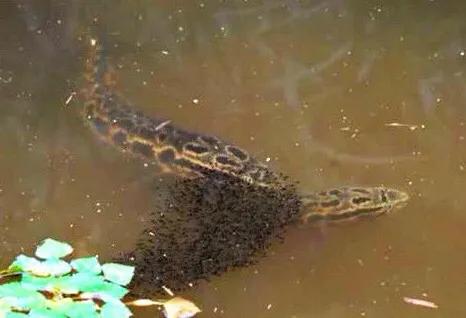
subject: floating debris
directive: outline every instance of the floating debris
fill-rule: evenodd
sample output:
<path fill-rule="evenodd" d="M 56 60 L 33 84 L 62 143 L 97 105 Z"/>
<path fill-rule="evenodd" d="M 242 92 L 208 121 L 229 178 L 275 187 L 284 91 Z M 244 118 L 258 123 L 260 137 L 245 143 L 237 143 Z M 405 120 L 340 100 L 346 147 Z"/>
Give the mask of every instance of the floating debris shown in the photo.
<path fill-rule="evenodd" d="M 434 309 L 438 308 L 438 305 L 437 305 L 433 302 L 425 300 L 413 298 L 407 297 L 403 297 L 403 300 L 407 303 L 414 305 L 426 307 L 430 308 L 434 308 Z"/>
<path fill-rule="evenodd" d="M 65 102 L 65 106 L 67 106 L 72 100 L 76 94 L 77 93 L 73 91 L 68 97 Z"/>
<path fill-rule="evenodd" d="M 162 286 L 162 289 L 170 296 L 174 297 L 175 294 L 167 287 L 166 286 Z"/>
<path fill-rule="evenodd" d="M 180 297 L 174 297 L 163 304 L 164 309 L 164 313 L 167 318 L 189 318 L 194 316 L 201 311 L 193 302 L 187 300 Z"/>
<path fill-rule="evenodd" d="M 139 306 L 152 306 L 154 305 L 159 306 L 163 306 L 163 312 L 166 318 L 188 318 L 192 317 L 201 312 L 201 309 L 192 302 L 183 298 L 177 296 L 172 298 L 168 300 L 159 300 L 143 299 L 139 299 L 126 304 L 128 305 Z"/>
<path fill-rule="evenodd" d="M 390 127 L 406 127 L 410 130 L 413 131 L 420 128 L 423 129 L 425 128 L 425 126 L 424 124 L 418 125 L 405 124 L 401 123 L 393 122 L 391 123 L 386 123 L 385 126 Z"/>
<path fill-rule="evenodd" d="M 155 131 L 158 131 L 167 125 L 171 123 L 171 120 L 167 120 L 165 121 L 160 124 L 156 126 Z"/>

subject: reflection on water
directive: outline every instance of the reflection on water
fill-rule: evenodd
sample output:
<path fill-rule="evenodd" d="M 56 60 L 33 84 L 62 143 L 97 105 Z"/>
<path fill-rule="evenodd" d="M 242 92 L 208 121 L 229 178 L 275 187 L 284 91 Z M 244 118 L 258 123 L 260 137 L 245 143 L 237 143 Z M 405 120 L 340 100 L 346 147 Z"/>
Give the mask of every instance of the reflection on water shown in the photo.
<path fill-rule="evenodd" d="M 270 165 L 297 180 L 304 191 L 353 184 L 384 184 L 408 190 L 413 198 L 405 209 L 372 221 L 336 226 L 290 229 L 283 244 L 274 244 L 268 256 L 254 266 L 232 271 L 188 292 L 204 308 L 204 317 L 234 317 L 241 313 L 254 317 L 390 317 L 461 316 L 466 312 L 464 274 L 466 262 L 463 230 L 466 225 L 464 188 L 466 184 L 466 83 L 465 79 L 466 47 L 464 12 L 466 4 L 459 1 L 296 1 L 192 2 L 180 4 L 163 1 L 133 3 L 110 1 L 84 5 L 78 2 L 44 1 L 31 4 L 20 0 L 0 3 L 1 38 L 0 67 L 0 207 L 3 230 L 1 234 L 2 265 L 21 249 L 31 250 L 34 242 L 50 235 L 73 243 L 81 254 L 97 253 L 106 258 L 132 247 L 154 208 L 153 188 L 150 167 L 127 158 L 95 140 L 80 121 L 75 100 L 65 105 L 66 98 L 79 86 L 84 47 L 78 36 L 103 25 L 112 47 L 109 53 L 119 78 L 119 88 L 146 113 L 170 119 L 179 126 L 221 137 L 245 148 Z M 440 306 L 435 311 L 403 303 L 405 296 L 432 300 Z"/>

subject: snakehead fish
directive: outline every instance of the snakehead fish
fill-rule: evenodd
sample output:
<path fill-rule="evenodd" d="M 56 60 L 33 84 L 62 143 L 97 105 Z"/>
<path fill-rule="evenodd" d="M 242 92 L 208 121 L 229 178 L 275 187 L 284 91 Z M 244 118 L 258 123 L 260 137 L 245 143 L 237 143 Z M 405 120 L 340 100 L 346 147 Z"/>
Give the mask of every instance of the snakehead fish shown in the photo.
<path fill-rule="evenodd" d="M 190 131 L 177 127 L 169 120 L 150 117 L 140 111 L 115 90 L 110 78 L 109 66 L 103 54 L 101 44 L 92 38 L 88 57 L 86 61 L 86 83 L 81 93 L 84 101 L 83 116 L 91 129 L 102 140 L 123 152 L 155 163 L 164 172 L 177 174 L 188 177 L 201 176 L 213 171 L 223 173 L 257 186 L 271 188 L 279 186 L 285 182 L 285 178 L 257 160 L 245 150 L 222 140 L 216 137 Z M 378 216 L 404 204 L 410 198 L 405 192 L 382 186 L 347 186 L 299 195 L 301 206 L 300 217 L 303 222 L 345 220 L 368 216 Z"/>

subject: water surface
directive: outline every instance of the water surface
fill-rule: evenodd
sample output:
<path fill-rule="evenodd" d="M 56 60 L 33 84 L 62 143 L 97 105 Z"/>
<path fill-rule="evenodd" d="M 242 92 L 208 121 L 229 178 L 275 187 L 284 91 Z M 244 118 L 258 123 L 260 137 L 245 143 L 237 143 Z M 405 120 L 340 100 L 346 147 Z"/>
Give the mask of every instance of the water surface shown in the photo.
<path fill-rule="evenodd" d="M 132 247 L 153 208 L 151 169 L 98 142 L 77 116 L 79 104 L 67 98 L 80 86 L 84 48 L 82 37 L 98 26 L 104 29 L 111 47 L 108 52 L 118 75 L 118 88 L 146 114 L 166 118 L 187 129 L 215 135 L 243 147 L 276 169 L 298 181 L 303 192 L 344 185 L 385 185 L 407 190 L 412 198 L 407 208 L 377 219 L 338 226 L 291 228 L 283 244 L 277 243 L 257 265 L 227 273 L 184 293 L 204 309 L 203 317 L 457 317 L 465 314 L 466 222 L 466 83 L 465 79 L 466 41 L 465 2 L 452 1 L 282 1 L 207 1 L 183 2 L 151 1 L 104 1 L 97 5 L 83 2 L 45 1 L 32 4 L 21 1 L 0 3 L 0 190 L 2 266 L 21 250 L 31 252 L 36 242 L 50 235 L 74 243 L 78 255 L 97 254 L 104 258 Z M 403 296 L 435 301 L 439 309 L 422 308 L 403 303 Z M 153 317 L 153 312 L 138 311 L 138 317 Z"/>

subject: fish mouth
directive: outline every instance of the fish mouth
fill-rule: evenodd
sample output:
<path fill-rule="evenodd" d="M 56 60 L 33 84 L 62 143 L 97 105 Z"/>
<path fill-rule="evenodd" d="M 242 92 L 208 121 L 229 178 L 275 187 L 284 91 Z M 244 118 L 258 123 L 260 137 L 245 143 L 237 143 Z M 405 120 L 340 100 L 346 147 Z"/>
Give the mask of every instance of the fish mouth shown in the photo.
<path fill-rule="evenodd" d="M 404 206 L 407 205 L 407 204 L 410 199 L 410 195 L 408 193 L 401 191 L 400 190 L 399 199 L 399 204 L 404 205 Z"/>
<path fill-rule="evenodd" d="M 400 190 L 392 189 L 387 189 L 386 194 L 388 198 L 394 202 L 394 206 L 398 206 L 400 204 L 407 203 L 408 200 L 409 202 L 410 197 L 408 193 Z"/>
<path fill-rule="evenodd" d="M 392 208 L 389 210 L 400 210 L 404 208 L 408 205 L 408 200 L 409 202 L 410 196 L 406 193 L 402 192 L 397 202 L 393 204 Z"/>
<path fill-rule="evenodd" d="M 408 194 L 405 192 L 401 192 L 400 197 L 397 204 L 397 207 L 401 207 L 400 208 L 404 207 L 408 205 L 408 202 L 410 198 L 409 194 Z"/>
<path fill-rule="evenodd" d="M 385 194 L 391 203 L 388 207 L 384 212 L 379 214 L 380 215 L 393 212 L 394 210 L 398 210 L 403 208 L 407 206 L 408 202 L 410 199 L 410 195 L 406 192 L 404 191 L 391 188 L 389 188 L 385 190 Z"/>

